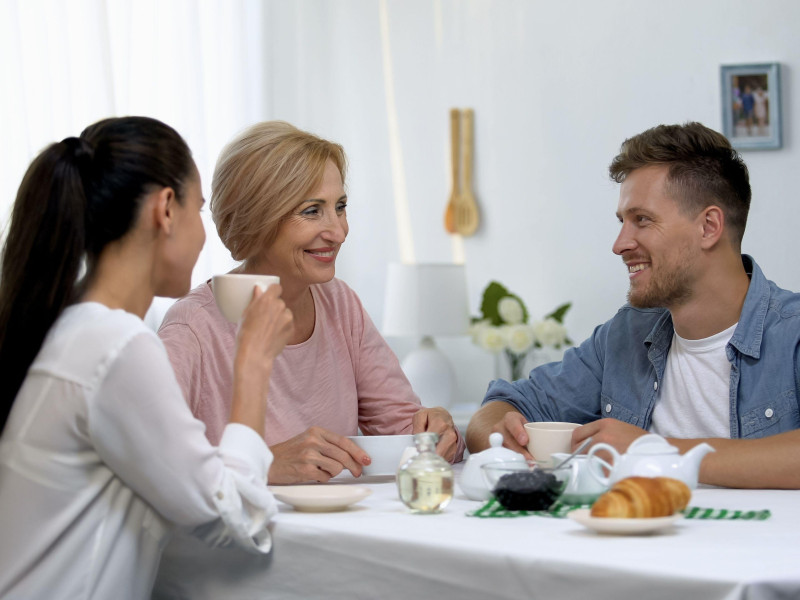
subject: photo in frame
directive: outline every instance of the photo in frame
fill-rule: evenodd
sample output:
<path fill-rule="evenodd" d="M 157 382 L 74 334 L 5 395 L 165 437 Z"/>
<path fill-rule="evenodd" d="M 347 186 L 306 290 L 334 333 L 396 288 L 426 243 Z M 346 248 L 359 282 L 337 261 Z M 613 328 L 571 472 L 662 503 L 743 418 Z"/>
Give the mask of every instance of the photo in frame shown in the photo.
<path fill-rule="evenodd" d="M 756 64 L 721 65 L 722 132 L 736 149 L 778 149 L 782 146 L 781 114 L 780 63 L 760 63 Z"/>

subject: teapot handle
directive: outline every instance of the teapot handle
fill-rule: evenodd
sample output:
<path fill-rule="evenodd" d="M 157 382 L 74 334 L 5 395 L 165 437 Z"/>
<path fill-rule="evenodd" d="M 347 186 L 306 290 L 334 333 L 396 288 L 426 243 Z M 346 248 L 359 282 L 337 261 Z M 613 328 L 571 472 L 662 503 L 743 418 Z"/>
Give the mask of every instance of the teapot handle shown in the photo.
<path fill-rule="evenodd" d="M 614 468 L 606 461 L 595 455 L 598 450 L 606 450 L 613 456 L 614 464 L 619 460 L 619 454 L 613 446 L 605 443 L 599 443 L 592 446 L 592 447 L 587 454 L 587 463 L 596 462 L 607 469 L 610 473 Z M 591 476 L 599 483 L 608 488 L 610 476 L 605 478 L 597 473 L 602 472 L 601 469 L 589 468 L 588 470 Z"/>

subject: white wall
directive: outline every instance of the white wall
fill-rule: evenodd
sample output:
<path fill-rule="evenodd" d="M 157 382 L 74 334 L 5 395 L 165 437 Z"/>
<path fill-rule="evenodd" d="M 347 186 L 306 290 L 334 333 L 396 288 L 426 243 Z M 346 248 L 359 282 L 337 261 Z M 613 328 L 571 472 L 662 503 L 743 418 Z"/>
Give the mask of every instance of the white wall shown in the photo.
<path fill-rule="evenodd" d="M 343 143 L 349 155 L 350 235 L 339 259 L 338 275 L 356 289 L 373 318 L 381 324 L 386 263 L 400 259 L 394 202 L 404 183 L 413 226 L 414 255 L 418 262 L 445 262 L 453 259 L 453 239 L 444 232 L 441 219 L 449 192 L 449 107 L 474 107 L 476 118 L 475 189 L 484 220 L 476 236 L 463 240 L 471 299 L 476 313 L 483 288 L 492 278 L 500 281 L 524 298 L 532 314 L 540 317 L 568 299 L 575 303 L 566 323 L 574 340 L 581 341 L 624 302 L 628 281 L 620 260 L 609 250 L 619 228 L 615 216 L 618 187 L 607 179 L 607 167 L 624 138 L 657 124 L 697 120 L 721 130 L 719 65 L 773 61 L 782 63 L 784 149 L 744 152 L 755 194 L 743 250 L 754 255 L 769 276 L 784 287 L 800 290 L 798 189 L 800 185 L 800 154 L 794 144 L 799 104 L 795 97 L 799 53 L 800 4 L 792 0 L 682 0 L 669 2 L 646 0 L 579 0 L 552 2 L 526 0 L 357 0 L 276 2 L 272 3 L 267 14 L 274 74 L 270 117 L 284 119 Z M 462 401 L 479 400 L 493 371 L 492 360 L 464 339 L 443 343 L 462 376 Z M 392 101 L 396 108 L 404 181 L 393 175 L 389 117 Z M 390 56 L 382 52 L 381 9 L 386 8 Z M 385 76 L 390 71 L 395 95 L 387 100 Z M 411 343 L 395 340 L 393 345 L 401 355 Z"/>
<path fill-rule="evenodd" d="M 495 278 L 520 295 L 537 318 L 569 299 L 575 304 L 566 321 L 573 340 L 580 341 L 624 302 L 628 282 L 621 261 L 609 251 L 618 228 L 615 216 L 617 188 L 605 172 L 623 139 L 656 124 L 695 120 L 720 128 L 719 64 L 775 61 L 782 63 L 784 149 L 743 153 L 751 171 L 754 200 L 743 248 L 757 258 L 767 275 L 785 287 L 800 290 L 797 191 L 800 187 L 800 155 L 793 141 L 797 138 L 800 2 L 791 0 L 338 0 L 240 0 L 236 4 L 202 3 L 224 17 L 157 18 L 201 65 L 213 64 L 189 89 L 205 92 L 187 101 L 184 79 L 160 78 L 136 97 L 155 93 L 184 107 L 172 117 L 155 113 L 185 132 L 202 120 L 199 134 L 189 135 L 208 192 L 213 158 L 235 131 L 222 130 L 256 120 L 280 118 L 343 143 L 349 155 L 350 236 L 340 256 L 338 274 L 356 289 L 374 320 L 381 325 L 386 265 L 400 258 L 395 201 L 407 199 L 416 261 L 445 262 L 464 256 L 473 311 L 487 282 Z M 441 221 L 449 191 L 449 108 L 473 107 L 476 120 L 475 189 L 482 213 L 482 225 L 474 237 L 458 241 L 444 232 Z M 440 341 L 457 363 L 463 401 L 478 401 L 494 372 L 493 359 L 464 338 Z M 16 161 L 25 150 L 14 135 L 5 147 L 0 181 L 17 182 L 31 156 Z M 0 53 L 3 80 L 20 70 L 30 79 L 48 75 L 15 58 L 13 52 Z M 19 94 L 0 94 L 4 136 L 20 115 Z M 2 20 L 3 41 L 29 34 L 31 44 L 42 43 L 42 26 L 19 30 L 12 18 Z M 225 256 L 198 262 L 195 283 L 228 266 Z M 160 72 L 174 70 L 181 52 L 164 46 L 159 44 Z M 38 19 L 50 11 L 12 10 L 9 2 L 2 13 Z M 94 35 L 87 23 L 60 31 L 79 38 Z M 246 43 L 235 51 L 229 36 L 238 26 Z M 206 255 L 222 247 L 210 226 Z M 401 356 L 414 341 L 390 340 Z M 159 103 L 121 105 L 136 113 Z M 193 14 L 193 4 L 174 3 L 175 10 Z M 145 21 L 143 30 L 130 32 L 132 41 L 151 32 Z M 196 49 L 198 37 L 219 42 Z M 63 109 L 60 93 L 51 102 Z M 44 142 L 38 141 L 27 150 L 37 151 Z"/>

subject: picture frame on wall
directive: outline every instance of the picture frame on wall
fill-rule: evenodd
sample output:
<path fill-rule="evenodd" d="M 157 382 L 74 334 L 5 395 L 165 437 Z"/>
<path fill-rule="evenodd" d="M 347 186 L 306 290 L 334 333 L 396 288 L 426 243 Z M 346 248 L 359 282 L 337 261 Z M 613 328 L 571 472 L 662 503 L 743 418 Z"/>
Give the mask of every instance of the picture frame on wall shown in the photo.
<path fill-rule="evenodd" d="M 780 73 L 780 63 L 758 63 L 754 64 L 721 65 L 721 80 L 722 116 L 723 133 L 736 149 L 780 149 L 782 144 Z"/>

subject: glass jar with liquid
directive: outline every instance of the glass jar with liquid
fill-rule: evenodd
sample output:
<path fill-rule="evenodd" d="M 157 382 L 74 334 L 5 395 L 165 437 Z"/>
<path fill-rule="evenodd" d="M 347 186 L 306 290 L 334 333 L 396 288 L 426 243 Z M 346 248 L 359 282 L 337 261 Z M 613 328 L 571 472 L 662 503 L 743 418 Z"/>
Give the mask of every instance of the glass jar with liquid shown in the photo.
<path fill-rule="evenodd" d="M 444 459 L 436 454 L 436 444 L 438 440 L 438 434 L 431 432 L 423 432 L 415 435 L 414 440 L 418 453 L 399 468 L 397 475 L 397 482 L 400 499 L 414 513 L 425 514 L 441 512 L 453 497 L 454 474 L 451 465 Z"/>

